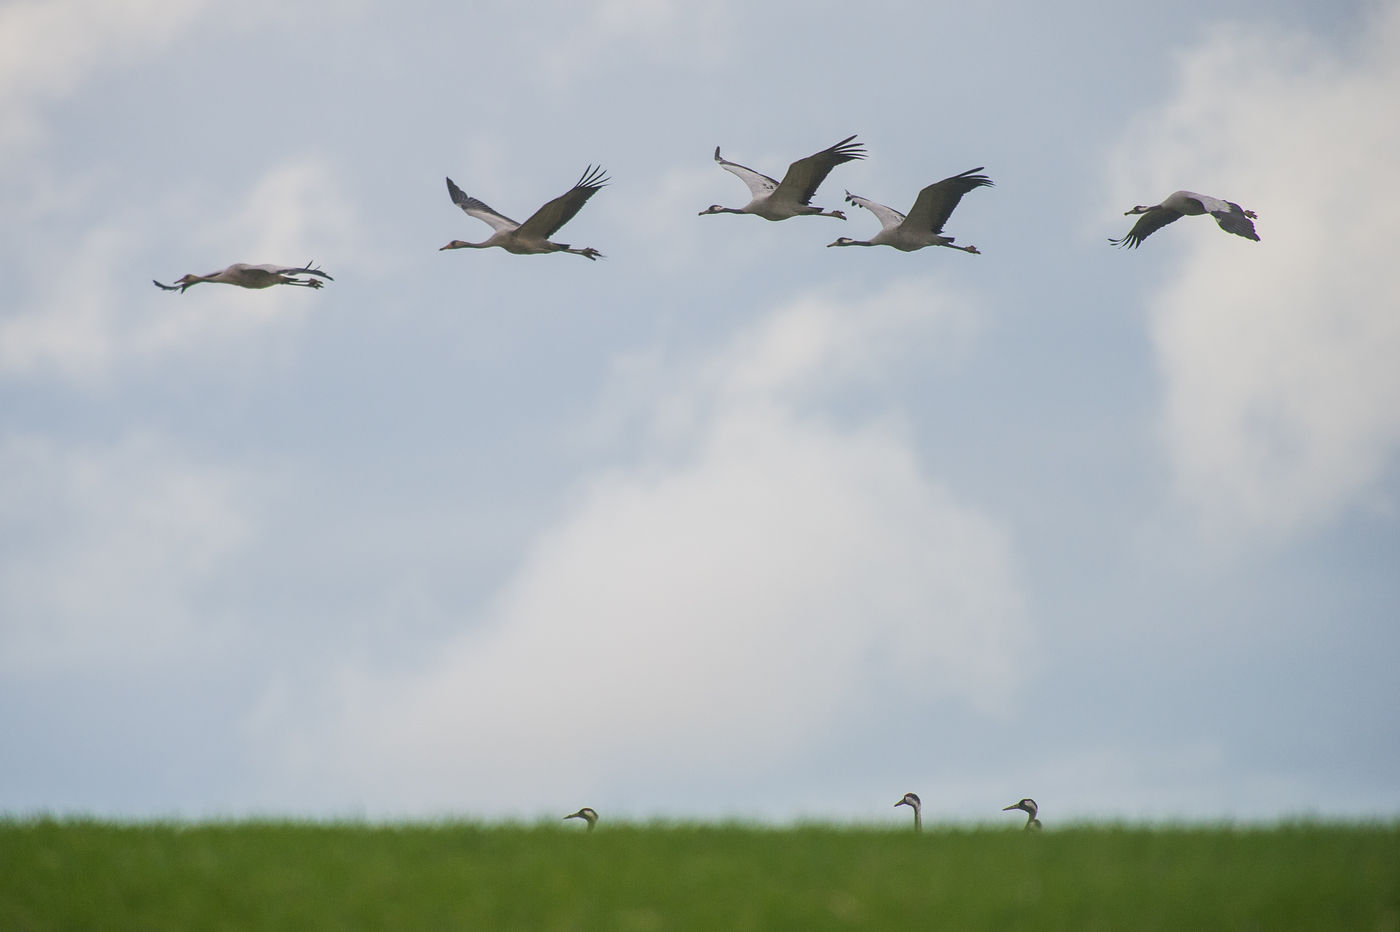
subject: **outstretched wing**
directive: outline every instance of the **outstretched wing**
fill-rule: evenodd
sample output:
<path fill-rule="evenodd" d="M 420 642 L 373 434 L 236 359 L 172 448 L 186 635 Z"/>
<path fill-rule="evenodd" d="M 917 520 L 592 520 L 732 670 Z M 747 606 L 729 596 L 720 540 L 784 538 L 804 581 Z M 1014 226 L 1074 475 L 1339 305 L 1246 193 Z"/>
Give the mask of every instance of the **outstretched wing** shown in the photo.
<path fill-rule="evenodd" d="M 774 191 L 780 184 L 774 179 L 752 169 L 721 157 L 720 149 L 717 145 L 713 159 L 723 168 L 734 174 L 742 180 L 750 190 L 752 198 L 756 198 Z"/>
<path fill-rule="evenodd" d="M 248 268 L 256 269 L 277 275 L 289 275 L 307 274 L 330 280 L 334 280 L 331 276 L 314 265 L 314 260 L 301 267 L 292 267 L 269 264 L 253 266 L 244 266 Z"/>
<path fill-rule="evenodd" d="M 857 137 L 853 135 L 826 149 L 792 163 L 778 187 L 777 197 L 794 199 L 797 203 L 808 205 L 820 185 L 834 167 L 848 161 L 865 158 L 866 153 L 861 144 L 853 142 Z"/>
<path fill-rule="evenodd" d="M 978 167 L 929 185 L 921 190 L 909 214 L 909 223 L 915 229 L 935 233 L 941 233 L 945 224 L 963 196 L 978 187 L 994 185 L 987 176 L 976 174 L 984 169 Z"/>
<path fill-rule="evenodd" d="M 889 207 L 859 196 L 853 195 L 847 190 L 844 197 L 848 203 L 865 208 L 873 213 L 881 223 L 883 230 L 897 227 L 905 220 L 905 215 Z"/>
<path fill-rule="evenodd" d="M 1260 239 L 1256 231 L 1249 212 L 1232 202 L 1226 202 L 1227 208 L 1223 210 L 1210 210 L 1211 214 L 1216 220 L 1220 228 L 1230 233 L 1256 241 Z"/>
<path fill-rule="evenodd" d="M 517 229 L 520 224 L 496 211 L 481 201 L 465 193 L 448 177 L 446 181 L 451 199 L 467 214 L 486 223 L 498 232 L 506 232 Z"/>
<path fill-rule="evenodd" d="M 578 181 L 569 191 L 545 204 L 525 221 L 519 228 L 520 235 L 527 239 L 547 239 L 577 214 L 586 202 L 609 181 L 603 168 L 590 165 Z"/>
<path fill-rule="evenodd" d="M 1180 218 L 1182 214 L 1169 208 L 1157 206 L 1143 213 L 1130 231 L 1124 236 L 1118 239 L 1108 239 L 1112 245 L 1123 247 L 1137 248 L 1147 236 L 1166 225 L 1171 223 Z"/>

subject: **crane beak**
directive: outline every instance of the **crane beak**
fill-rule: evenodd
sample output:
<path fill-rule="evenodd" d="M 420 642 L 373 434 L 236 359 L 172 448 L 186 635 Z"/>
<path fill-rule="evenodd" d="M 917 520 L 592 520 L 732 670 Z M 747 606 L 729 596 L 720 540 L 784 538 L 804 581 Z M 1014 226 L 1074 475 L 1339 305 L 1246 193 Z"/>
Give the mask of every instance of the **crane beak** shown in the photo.
<path fill-rule="evenodd" d="M 1016 810 L 1020 808 L 1019 804 L 1013 804 L 1006 807 L 1004 807 L 1002 811 L 1007 811 Z"/>

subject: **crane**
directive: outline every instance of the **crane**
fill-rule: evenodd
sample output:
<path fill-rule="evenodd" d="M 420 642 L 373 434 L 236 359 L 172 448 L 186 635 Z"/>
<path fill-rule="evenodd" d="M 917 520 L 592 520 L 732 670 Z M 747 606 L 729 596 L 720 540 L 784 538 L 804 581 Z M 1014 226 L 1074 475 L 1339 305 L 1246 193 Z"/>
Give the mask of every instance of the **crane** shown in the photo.
<path fill-rule="evenodd" d="M 153 284 L 164 290 L 183 292 L 194 284 L 206 282 L 223 283 L 251 289 L 260 289 L 283 284 L 317 289 L 324 286 L 320 279 L 333 280 L 332 277 L 309 262 L 303 267 L 293 267 L 270 264 L 254 265 L 236 263 L 216 272 L 205 275 L 186 274 L 170 286 L 153 279 Z M 317 276 L 298 279 L 298 275 Z"/>
<path fill-rule="evenodd" d="M 886 245 L 905 252 L 911 252 L 932 245 L 945 246 L 974 254 L 981 254 L 976 246 L 954 246 L 954 237 L 941 235 L 944 226 L 963 196 L 978 187 L 994 185 L 987 176 L 976 174 L 984 168 L 978 167 L 929 185 L 920 191 L 908 215 L 846 191 L 846 200 L 853 205 L 863 207 L 872 212 L 882 225 L 882 229 L 868 240 L 861 241 L 842 236 L 828 246 L 867 246 Z"/>
<path fill-rule="evenodd" d="M 572 819 L 576 818 L 584 820 L 587 824 L 587 832 L 593 831 L 598 820 L 598 814 L 592 807 L 584 807 L 577 811 L 565 816 L 564 820 Z"/>
<path fill-rule="evenodd" d="M 914 822 L 916 832 L 921 832 L 922 828 L 921 821 L 921 802 L 919 796 L 912 792 L 905 794 L 901 800 L 894 804 L 896 808 L 902 805 L 908 805 L 913 809 L 914 813 L 915 823 Z"/>
<path fill-rule="evenodd" d="M 1251 221 L 1258 218 L 1256 213 L 1233 202 L 1182 190 L 1173 193 L 1159 204 L 1150 206 L 1139 205 L 1125 212 L 1125 216 L 1142 215 L 1129 232 L 1121 238 L 1108 240 L 1111 244 L 1122 247 L 1138 248 L 1143 240 L 1157 230 L 1183 216 L 1212 215 L 1220 227 L 1227 232 L 1256 241 L 1260 239 Z"/>
<path fill-rule="evenodd" d="M 477 243 L 454 240 L 438 250 L 500 247 L 513 254 L 524 255 L 566 252 L 595 260 L 603 255 L 592 247 L 577 249 L 563 243 L 550 242 L 549 238 L 577 214 L 587 201 L 609 181 L 602 167 L 590 165 L 571 189 L 543 205 L 523 223 L 519 223 L 496 211 L 478 199 L 466 194 L 448 177 L 446 183 L 451 198 L 465 213 L 490 225 L 496 231 L 487 240 Z"/>
<path fill-rule="evenodd" d="M 751 193 L 751 201 L 740 209 L 713 205 L 702 211 L 700 215 L 727 213 L 756 215 L 772 222 L 805 215 L 833 217 L 844 221 L 846 215 L 840 210 L 827 211 L 810 203 L 817 189 L 834 167 L 848 161 L 864 158 L 866 154 L 861 144 L 854 141 L 857 137 L 853 135 L 826 149 L 791 163 L 781 182 L 754 170 L 722 158 L 719 146 L 715 148 L 714 159 L 719 165 L 744 181 Z"/>
<path fill-rule="evenodd" d="M 1013 804 L 1005 807 L 1001 811 L 1008 811 L 1019 810 L 1027 813 L 1028 818 L 1022 831 L 1040 831 L 1043 827 L 1037 816 L 1038 808 L 1036 802 L 1029 798 L 1024 798 Z"/>

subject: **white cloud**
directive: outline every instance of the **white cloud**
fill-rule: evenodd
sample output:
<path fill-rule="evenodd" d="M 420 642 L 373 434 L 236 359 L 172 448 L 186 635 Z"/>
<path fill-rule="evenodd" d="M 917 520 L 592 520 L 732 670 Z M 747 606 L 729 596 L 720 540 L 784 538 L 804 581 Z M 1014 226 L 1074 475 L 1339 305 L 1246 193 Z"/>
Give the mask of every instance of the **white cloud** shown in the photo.
<path fill-rule="evenodd" d="M 315 256 L 303 256 L 310 242 L 320 244 L 320 248 L 344 252 L 355 220 L 346 200 L 345 187 L 338 179 L 333 166 L 321 158 L 303 157 L 287 161 L 267 171 L 246 195 L 235 200 L 242 207 L 225 221 L 200 225 L 200 238 L 227 249 L 243 249 L 250 255 L 267 257 L 247 261 L 297 264 L 312 260 Z"/>
<path fill-rule="evenodd" d="M 861 386 L 879 386 L 890 371 L 917 356 L 922 366 L 949 366 L 963 359 L 978 330 L 977 302 L 969 295 L 953 293 L 931 277 L 902 278 L 876 293 L 858 293 L 845 289 L 805 294 L 769 313 L 724 349 L 699 359 L 676 359 L 659 353 L 644 353 L 618 360 L 612 391 L 591 430 L 604 442 L 616 442 L 618 433 L 637 422 L 654 452 L 684 445 L 723 411 L 777 403 L 795 410 L 830 401 L 834 392 Z"/>
<path fill-rule="evenodd" d="M 553 41 L 538 28 L 528 32 L 530 44 L 521 54 L 528 66 L 524 73 L 535 73 L 551 84 L 562 81 L 576 81 L 586 73 L 622 60 L 641 60 L 667 65 L 714 64 L 729 44 L 730 25 L 736 18 L 724 3 L 695 4 L 672 0 L 608 0 L 590 5 L 560 4 L 544 20 L 558 24 Z"/>
<path fill-rule="evenodd" d="M 1233 200 L 1259 212 L 1259 245 L 1225 235 L 1207 218 L 1186 218 L 1154 235 L 1138 255 L 1124 256 L 1152 276 L 1178 250 L 1185 253 L 1152 303 L 1154 333 L 1166 381 L 1163 431 L 1180 494 L 1202 518 L 1207 531 L 1223 540 L 1306 530 L 1373 501 L 1400 444 L 1400 366 L 1400 282 L 1393 273 L 1393 246 L 1400 238 L 1400 218 L 1392 208 L 1399 195 L 1400 123 L 1383 117 L 1400 97 L 1400 8 L 1382 9 L 1356 49 L 1340 54 L 1299 38 L 1240 28 L 1224 30 L 1182 57 L 1180 84 L 1170 101 L 1135 125 L 1117 157 L 1120 201 L 1133 204 L 1184 187 Z"/>
<path fill-rule="evenodd" d="M 221 561 L 238 551 L 250 537 L 247 481 L 232 471 L 193 463 L 165 442 L 150 436 L 132 436 L 112 446 L 67 449 L 41 439 L 11 437 L 0 444 L 0 525 L 6 558 L 0 565 L 0 600 L 5 616 L 0 628 L 0 665 L 12 673 L 109 667 L 141 668 L 198 652 L 219 639 L 218 614 L 196 604 L 199 587 L 217 573 Z"/>
<path fill-rule="evenodd" d="M 141 61 L 152 52 L 169 44 L 188 26 L 207 3 L 203 0 L 21 0 L 0 7 L 0 149 L 37 142 L 43 134 L 36 110 L 48 101 L 68 95 L 104 67 Z"/>
<path fill-rule="evenodd" d="M 788 767 L 812 749 L 830 745 L 853 722 L 899 715 L 901 702 L 970 705 L 994 715 L 1006 711 L 1022 674 L 1024 631 L 1010 545 L 999 527 L 922 472 L 899 420 L 883 415 L 845 426 L 804 410 L 801 403 L 843 381 L 871 378 L 910 348 L 947 328 L 949 304 L 915 287 L 895 287 L 861 305 L 805 298 L 764 318 L 714 357 L 683 369 L 661 406 L 687 411 L 680 419 L 657 415 L 640 462 L 604 471 L 584 483 L 561 521 L 538 537 L 480 625 L 443 646 L 421 670 L 393 675 L 343 668 L 323 695 L 273 697 L 250 725 L 270 759 L 281 760 L 315 786 L 331 767 L 370 809 L 472 808 L 499 813 L 631 780 L 661 783 L 710 774 L 721 780 Z M 280 734 L 302 703 L 328 710 L 331 721 Z"/>
<path fill-rule="evenodd" d="M 13 0 L 0 7 L 0 152 L 15 151 L 45 141 L 42 108 L 74 93 L 106 70 L 143 64 L 196 28 L 217 29 L 223 32 L 247 32 L 265 28 L 297 28 L 311 17 L 306 4 L 289 0 L 251 0 L 239 6 L 236 16 L 229 16 L 227 7 L 204 0 Z M 362 4 L 337 4 L 340 16 L 350 15 Z"/>
<path fill-rule="evenodd" d="M 966 348 L 977 324 L 971 297 L 953 294 L 930 278 L 906 278 L 889 285 L 880 292 L 856 298 L 841 294 L 822 297 L 811 294 L 773 313 L 711 365 L 708 379 L 713 391 L 736 403 L 768 395 L 789 399 L 820 392 L 824 387 L 863 380 L 880 380 L 885 367 L 918 354 L 927 364 L 959 357 Z"/>

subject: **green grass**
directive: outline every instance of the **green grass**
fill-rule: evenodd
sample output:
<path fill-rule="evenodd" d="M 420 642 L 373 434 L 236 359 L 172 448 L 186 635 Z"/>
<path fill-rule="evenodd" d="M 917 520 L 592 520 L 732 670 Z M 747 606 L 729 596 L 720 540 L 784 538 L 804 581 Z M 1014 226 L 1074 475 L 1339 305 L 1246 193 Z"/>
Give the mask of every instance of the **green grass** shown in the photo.
<path fill-rule="evenodd" d="M 399 825 L 273 822 L 129 824 L 44 820 L 0 820 L 0 930 L 426 929 L 663 930 L 827 929 L 1070 930 L 1400 930 L 1400 827 L 1302 824 L 1268 828 L 1062 828 L 1034 836 L 994 829 L 934 829 L 923 834 L 856 828 L 602 825 L 591 835 L 569 826 L 497 826 L 456 823 Z"/>

